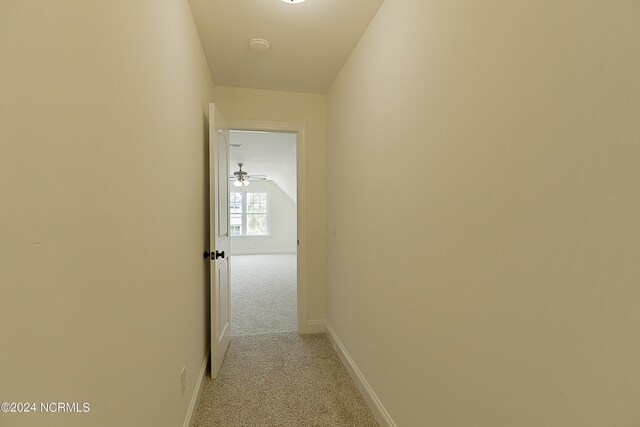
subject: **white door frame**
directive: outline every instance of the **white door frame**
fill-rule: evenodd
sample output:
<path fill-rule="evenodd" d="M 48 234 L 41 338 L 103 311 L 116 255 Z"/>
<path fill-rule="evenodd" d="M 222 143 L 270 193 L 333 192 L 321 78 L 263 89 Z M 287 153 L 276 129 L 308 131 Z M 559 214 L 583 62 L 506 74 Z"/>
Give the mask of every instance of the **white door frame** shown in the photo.
<path fill-rule="evenodd" d="M 296 133 L 296 152 L 297 192 L 296 208 L 297 212 L 297 236 L 298 240 L 297 255 L 297 333 L 303 334 L 316 332 L 308 322 L 308 221 L 307 158 L 306 127 L 304 123 L 292 122 L 242 120 L 226 120 L 229 130 L 261 131 L 273 132 Z"/>

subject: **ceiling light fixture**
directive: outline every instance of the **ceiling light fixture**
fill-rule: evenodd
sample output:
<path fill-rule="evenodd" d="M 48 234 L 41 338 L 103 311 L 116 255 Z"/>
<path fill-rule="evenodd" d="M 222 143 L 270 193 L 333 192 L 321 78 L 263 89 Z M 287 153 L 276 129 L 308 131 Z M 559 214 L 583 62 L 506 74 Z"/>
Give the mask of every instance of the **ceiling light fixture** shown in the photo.
<path fill-rule="evenodd" d="M 305 1 L 306 0 L 282 0 L 283 2 L 291 4 L 301 3 Z"/>
<path fill-rule="evenodd" d="M 270 48 L 270 44 L 267 40 L 259 38 L 254 38 L 249 41 L 249 49 L 255 52 L 265 52 L 269 50 Z"/>

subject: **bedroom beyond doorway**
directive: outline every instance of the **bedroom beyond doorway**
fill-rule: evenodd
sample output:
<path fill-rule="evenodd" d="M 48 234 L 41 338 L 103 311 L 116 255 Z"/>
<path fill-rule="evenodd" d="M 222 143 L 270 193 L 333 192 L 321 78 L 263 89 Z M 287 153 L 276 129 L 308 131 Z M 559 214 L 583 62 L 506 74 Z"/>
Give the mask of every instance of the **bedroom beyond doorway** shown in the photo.
<path fill-rule="evenodd" d="M 230 135 L 230 198 L 231 268 L 231 336 L 252 335 L 296 330 L 297 296 L 297 236 L 296 133 L 231 130 Z"/>

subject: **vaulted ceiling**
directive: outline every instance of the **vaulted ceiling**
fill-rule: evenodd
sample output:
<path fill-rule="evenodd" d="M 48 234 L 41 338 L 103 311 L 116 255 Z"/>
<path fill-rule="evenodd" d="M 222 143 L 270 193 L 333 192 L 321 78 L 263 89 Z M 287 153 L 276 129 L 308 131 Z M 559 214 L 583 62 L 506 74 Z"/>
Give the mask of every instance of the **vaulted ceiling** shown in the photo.
<path fill-rule="evenodd" d="M 231 147 L 230 152 L 230 166 L 231 172 L 238 170 L 238 163 L 244 163 L 243 170 L 252 175 L 258 175 L 263 174 L 277 185 L 295 202 L 296 198 L 296 133 L 231 131 L 230 136 Z"/>
<path fill-rule="evenodd" d="M 288 4 L 280 0 L 189 0 L 202 44 L 214 81 L 216 85 L 325 94 L 384 0 L 309 0 L 296 4 Z M 248 42 L 254 38 L 266 39 L 272 47 L 266 52 L 255 52 L 249 49 Z"/>

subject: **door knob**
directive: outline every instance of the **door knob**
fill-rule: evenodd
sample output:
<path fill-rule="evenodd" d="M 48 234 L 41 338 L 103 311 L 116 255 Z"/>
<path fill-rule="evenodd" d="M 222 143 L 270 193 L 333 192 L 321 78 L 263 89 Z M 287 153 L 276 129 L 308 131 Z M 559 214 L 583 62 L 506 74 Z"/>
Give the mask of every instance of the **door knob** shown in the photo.
<path fill-rule="evenodd" d="M 203 254 L 204 259 L 209 259 L 211 254 L 207 251 L 206 250 Z"/>
<path fill-rule="evenodd" d="M 215 255 L 215 259 L 217 260 L 219 258 L 225 258 L 225 251 L 220 252 L 216 250 Z M 212 259 L 214 255 L 215 254 L 212 254 Z"/>

